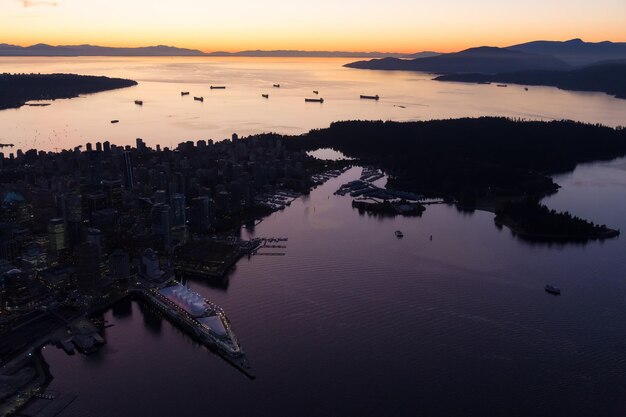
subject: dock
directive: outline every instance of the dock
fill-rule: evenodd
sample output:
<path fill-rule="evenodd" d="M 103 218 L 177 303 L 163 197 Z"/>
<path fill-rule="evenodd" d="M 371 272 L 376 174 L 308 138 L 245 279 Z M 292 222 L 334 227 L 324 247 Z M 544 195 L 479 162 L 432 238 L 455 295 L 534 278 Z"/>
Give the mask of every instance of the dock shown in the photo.
<path fill-rule="evenodd" d="M 200 323 L 196 317 L 194 317 L 164 296 L 156 289 L 138 288 L 132 291 L 133 295 L 147 303 L 154 308 L 169 321 L 195 340 L 207 348 L 213 353 L 217 355 L 251 379 L 256 377 L 252 371 L 249 363 L 244 353 L 240 348 L 239 343 L 230 326 L 230 323 L 223 310 L 217 305 L 206 300 L 203 301 L 212 309 L 213 317 L 219 317 L 225 329 L 227 336 L 220 338 L 212 333 L 206 331 L 206 326 Z"/>

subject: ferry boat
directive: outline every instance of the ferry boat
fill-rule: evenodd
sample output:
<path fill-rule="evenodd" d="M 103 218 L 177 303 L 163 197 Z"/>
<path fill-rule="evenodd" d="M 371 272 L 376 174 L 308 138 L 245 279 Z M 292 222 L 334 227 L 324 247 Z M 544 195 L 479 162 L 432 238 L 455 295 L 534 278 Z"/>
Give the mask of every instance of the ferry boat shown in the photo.
<path fill-rule="evenodd" d="M 561 290 L 558 287 L 550 285 L 546 285 L 545 287 L 545 291 L 551 294 L 555 295 L 559 295 L 561 294 Z"/>
<path fill-rule="evenodd" d="M 367 95 L 360 95 L 361 100 L 362 99 L 377 100 L 375 101 L 379 100 L 380 97 L 377 95 L 373 96 Z"/>
<path fill-rule="evenodd" d="M 319 95 L 319 91 L 317 90 L 313 90 L 313 93 L 317 95 L 318 93 Z"/>
<path fill-rule="evenodd" d="M 203 97 L 198 97 L 194 96 L 194 100 L 198 101 L 203 102 L 204 98 L 203 100 Z"/>
<path fill-rule="evenodd" d="M 323 103 L 324 101 L 324 99 L 322 98 L 305 98 L 305 102 L 314 102 Z"/>
<path fill-rule="evenodd" d="M 216 89 L 226 89 L 226 86 L 215 86 L 211 85 L 210 88 L 211 90 Z"/>
<path fill-rule="evenodd" d="M 182 91 L 181 94 L 181 96 L 189 95 L 189 92 L 187 91 Z"/>
<path fill-rule="evenodd" d="M 133 102 L 137 105 L 143 105 L 143 101 L 141 100 L 136 100 Z"/>
<path fill-rule="evenodd" d="M 265 98 L 269 98 L 269 95 L 267 94 L 262 94 L 262 97 Z"/>
<path fill-rule="evenodd" d="M 278 88 L 280 88 L 280 84 L 273 84 L 273 87 Z"/>
<path fill-rule="evenodd" d="M 112 122 L 110 123 L 114 124 L 119 123 L 119 120 L 115 119 L 110 121 Z"/>
<path fill-rule="evenodd" d="M 403 238 L 404 236 L 402 231 L 398 230 L 396 231 L 395 232 L 395 236 L 398 238 Z"/>

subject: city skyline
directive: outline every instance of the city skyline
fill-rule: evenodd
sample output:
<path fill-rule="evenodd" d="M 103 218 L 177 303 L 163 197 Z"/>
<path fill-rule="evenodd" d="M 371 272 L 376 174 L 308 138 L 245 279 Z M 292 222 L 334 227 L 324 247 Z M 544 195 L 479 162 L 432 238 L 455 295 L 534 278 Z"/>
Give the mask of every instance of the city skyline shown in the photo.
<path fill-rule="evenodd" d="M 626 4 L 618 0 L 602 0 L 592 4 L 586 1 L 541 3 L 534 0 L 523 4 L 495 2 L 484 0 L 477 2 L 455 0 L 444 4 L 428 1 L 418 3 L 405 0 L 395 0 L 384 5 L 370 2 L 345 1 L 338 5 L 325 0 L 312 4 L 299 1 L 286 4 L 273 0 L 254 2 L 248 0 L 217 5 L 195 0 L 161 2 L 157 5 L 141 0 L 129 4 L 120 0 L 80 2 L 75 0 L 40 1 L 6 0 L 0 3 L 0 42 L 25 46 L 40 43 L 57 45 L 86 44 L 119 47 L 132 47 L 161 44 L 197 49 L 207 52 L 270 49 L 373 51 L 408 53 L 423 50 L 436 50 L 440 52 L 452 52 L 479 45 L 504 46 L 535 40 L 563 40 L 581 38 L 590 42 L 626 40 Z"/>

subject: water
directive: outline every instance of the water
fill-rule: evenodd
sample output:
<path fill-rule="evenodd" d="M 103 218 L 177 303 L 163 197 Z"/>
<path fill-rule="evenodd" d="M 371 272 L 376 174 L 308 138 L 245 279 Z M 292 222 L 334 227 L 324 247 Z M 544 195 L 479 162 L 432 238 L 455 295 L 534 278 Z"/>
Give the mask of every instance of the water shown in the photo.
<path fill-rule="evenodd" d="M 535 119 L 571 119 L 614 126 L 624 124 L 626 100 L 619 100 L 601 93 L 568 92 L 549 87 L 532 87 L 526 92 L 521 85 L 498 88 L 492 85 L 432 82 L 433 75 L 421 73 L 373 71 L 342 68 L 351 59 L 275 58 L 231 58 L 197 57 L 121 58 L 105 57 L 56 58 L 0 57 L 0 72 L 62 72 L 130 78 L 139 82 L 139 86 L 64 100 L 57 100 L 47 107 L 23 107 L 17 110 L 0 111 L 0 143 L 13 143 L 19 148 L 48 150 L 69 148 L 89 142 L 106 141 L 119 145 L 134 144 L 135 138 L 140 137 L 149 145 L 176 146 L 180 141 L 206 139 L 222 140 L 235 132 L 241 135 L 269 132 L 296 134 L 328 126 L 332 121 L 357 119 L 416 120 L 472 116 L 497 115 Z M 325 103 L 304 103 L 304 97 L 315 97 L 312 90 L 318 90 Z M 359 94 L 379 94 L 380 101 L 360 100 Z M 227 90 L 210 90 L 210 85 L 226 85 Z M 194 95 L 204 97 L 203 103 L 192 100 Z M 134 105 L 136 98 L 145 101 L 143 106 Z M 190 91 L 190 96 L 180 97 L 180 91 Z M 273 83 L 280 83 L 281 88 L 272 88 Z M 269 99 L 261 98 L 267 92 Z M 110 124 L 116 118 L 119 124 Z"/>
<path fill-rule="evenodd" d="M 356 167 L 263 221 L 254 231 L 243 231 L 243 236 L 289 237 L 285 256 L 243 259 L 225 283 L 190 282 L 191 287 L 225 308 L 258 377 L 253 382 L 139 304 L 131 302 L 105 314 L 113 327 L 106 330 L 107 346 L 95 356 L 69 356 L 50 346 L 43 352 L 54 378 L 50 388 L 79 395 L 67 411 L 68 416 L 150 415 L 281 416 L 622 416 L 626 410 L 626 289 L 625 240 L 617 239 L 580 245 L 547 245 L 526 243 L 495 227 L 492 214 L 484 212 L 464 213 L 445 205 L 429 206 L 421 218 L 379 218 L 360 214 L 350 206 L 350 198 L 332 195 L 341 184 L 359 176 Z M 626 159 L 608 163 L 580 166 L 575 172 L 555 178 L 563 188 L 545 203 L 626 231 Z M 557 298 L 544 292 L 546 282 L 562 287 L 563 295 Z M 404 239 L 395 238 L 397 228 L 404 232 Z"/>

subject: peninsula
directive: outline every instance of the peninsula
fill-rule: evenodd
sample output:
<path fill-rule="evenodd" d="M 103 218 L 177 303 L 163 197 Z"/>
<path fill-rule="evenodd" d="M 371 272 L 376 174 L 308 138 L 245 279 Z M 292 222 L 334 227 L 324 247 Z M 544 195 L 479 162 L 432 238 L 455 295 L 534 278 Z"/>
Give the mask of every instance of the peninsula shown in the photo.
<path fill-rule="evenodd" d="M 133 86 L 138 84 L 132 80 L 99 76 L 88 76 L 72 74 L 6 74 L 0 74 L 0 109 L 19 108 L 31 100 L 51 100 L 77 97 L 81 94 L 87 94 Z"/>
<path fill-rule="evenodd" d="M 619 235 L 618 231 L 588 223 L 569 215 L 544 210 L 540 204 L 542 198 L 557 191 L 559 187 L 549 175 L 571 171 L 580 163 L 612 159 L 626 155 L 626 128 L 612 128 L 569 121 L 546 122 L 513 120 L 504 118 L 483 117 L 419 122 L 354 121 L 333 123 L 328 129 L 315 130 L 286 142 L 294 149 L 308 150 L 331 147 L 364 165 L 378 166 L 389 175 L 388 188 L 439 197 L 464 209 L 485 209 L 499 214 L 498 222 L 524 232 L 522 237 L 542 237 L 550 240 L 573 241 L 613 237 Z M 524 199 L 524 205 L 511 205 Z"/>
<path fill-rule="evenodd" d="M 474 73 L 441 75 L 434 79 L 438 81 L 447 81 L 481 83 L 505 83 L 540 86 L 552 86 L 565 90 L 599 92 L 604 92 L 617 98 L 626 99 L 626 60 L 599 64 L 583 68 L 567 71 L 523 71 L 492 74 L 484 74 Z"/>

